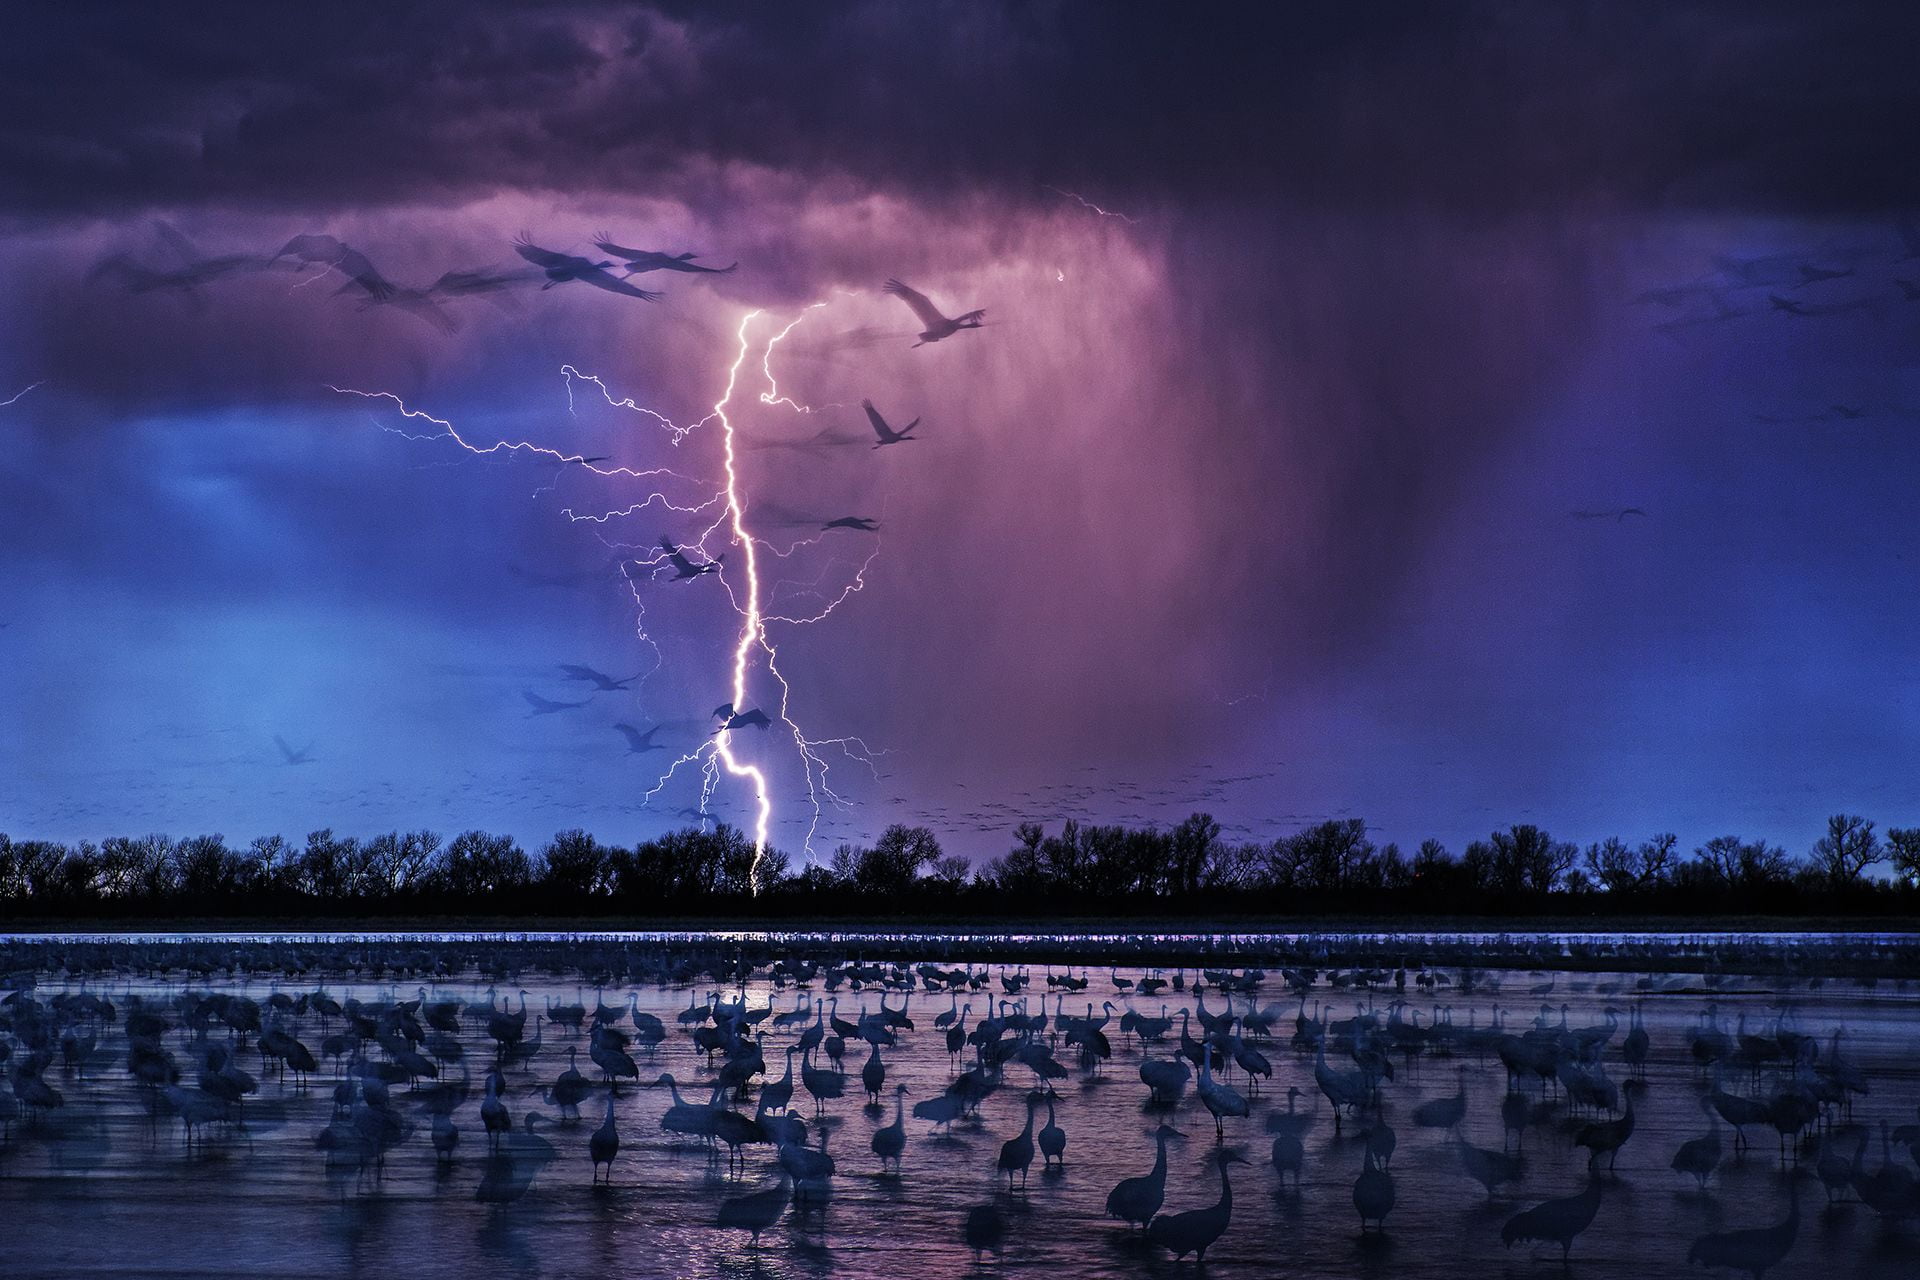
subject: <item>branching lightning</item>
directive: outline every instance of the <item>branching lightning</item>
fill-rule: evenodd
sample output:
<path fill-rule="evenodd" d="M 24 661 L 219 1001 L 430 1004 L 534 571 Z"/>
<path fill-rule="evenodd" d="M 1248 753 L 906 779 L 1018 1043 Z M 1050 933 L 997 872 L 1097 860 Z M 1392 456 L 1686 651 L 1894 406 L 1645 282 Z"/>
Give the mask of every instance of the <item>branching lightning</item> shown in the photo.
<path fill-rule="evenodd" d="M 447 441 L 474 455 L 525 454 L 609 479 L 674 480 L 690 487 L 691 495 L 677 498 L 656 490 L 624 506 L 600 510 L 560 509 L 569 522 L 594 526 L 597 540 L 621 554 L 622 575 L 635 606 L 637 637 L 654 651 L 656 671 L 663 656 L 645 627 L 646 603 L 640 586 L 669 564 L 668 552 L 651 540 L 621 542 L 598 530 L 654 509 L 710 519 L 681 549 L 707 558 L 741 623 L 730 653 L 731 706 L 745 712 L 751 705 L 749 689 L 757 651 L 767 674 L 779 686 L 774 716 L 799 753 L 812 813 L 802 848 L 809 860 L 825 803 L 848 809 L 850 803 L 829 784 L 829 752 L 837 752 L 879 776 L 873 759 L 881 754 L 856 736 L 810 738 L 792 717 L 792 686 L 782 669 L 769 625 L 804 626 L 823 621 L 863 587 L 878 550 L 871 551 L 836 594 L 820 590 L 835 560 L 801 593 L 827 602 L 814 613 L 769 612 L 767 606 L 783 583 L 763 584 L 761 551 L 783 560 L 821 538 L 803 539 L 781 552 L 749 526 L 750 506 L 740 472 L 733 407 L 756 342 L 752 334 L 764 310 L 743 314 L 736 329 L 737 346 L 719 398 L 699 420 L 684 424 L 611 389 L 602 378 L 569 364 L 560 367 L 570 413 L 577 411 L 575 383 L 592 384 L 608 407 L 641 415 L 660 428 L 675 447 L 709 424 L 718 430 L 724 481 L 717 485 L 671 468 L 617 466 L 528 440 L 478 441 L 459 431 L 451 421 L 410 405 L 394 393 L 333 386 L 335 393 L 391 403 L 405 422 L 432 424 L 428 433 L 382 424 L 381 429 L 415 442 Z M 757 892 L 773 819 L 772 785 L 764 765 L 743 755 L 736 728 L 722 726 L 698 746 L 674 760 L 643 797 L 649 803 L 684 766 L 696 765 L 702 773 L 700 811 L 704 817 L 723 775 L 745 782 L 754 796 L 752 887 Z M 823 303 L 815 303 L 766 337 L 757 361 L 766 385 L 757 402 L 803 414 L 837 406 L 804 404 L 780 392 L 772 367 L 774 348 Z M 723 564 L 708 543 L 719 536 L 740 553 Z M 552 490 L 558 474 L 536 494 Z"/>
<path fill-rule="evenodd" d="M 31 383 L 7 399 L 0 402 L 0 407 L 6 407 L 15 404 L 32 391 L 45 384 L 44 379 Z"/>
<path fill-rule="evenodd" d="M 750 652 L 757 644 L 773 653 L 767 644 L 761 614 L 756 545 L 745 524 L 745 508 L 739 489 L 733 425 L 726 415 L 748 348 L 747 332 L 753 320 L 762 313 L 757 310 L 743 316 L 738 329 L 739 349 L 729 371 L 724 392 L 712 410 L 721 425 L 728 511 L 736 544 L 743 547 L 747 603 L 742 611 L 743 625 L 735 647 L 733 663 L 732 706 L 746 707 L 746 678 Z M 772 808 L 765 774 L 759 767 L 739 761 L 732 750 L 732 730 L 723 725 L 713 740 L 715 752 L 733 776 L 751 778 L 756 797 L 755 850 L 749 883 L 757 894 L 761 862 L 767 841 Z"/>
<path fill-rule="evenodd" d="M 1137 225 L 1138 219 L 1121 212 L 1105 208 L 1089 200 L 1080 194 L 1060 188 L 1051 184 L 1041 184 L 1046 189 L 1076 202 L 1086 209 L 1102 217 L 1117 219 L 1129 225 Z"/>

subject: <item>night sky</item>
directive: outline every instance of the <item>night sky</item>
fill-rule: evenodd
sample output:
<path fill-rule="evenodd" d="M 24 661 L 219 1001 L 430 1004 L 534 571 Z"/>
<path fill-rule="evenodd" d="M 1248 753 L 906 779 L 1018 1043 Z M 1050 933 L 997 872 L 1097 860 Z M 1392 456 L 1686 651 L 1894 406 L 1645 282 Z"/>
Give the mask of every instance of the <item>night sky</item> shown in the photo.
<path fill-rule="evenodd" d="M 1242 21 L 1176 6 L 963 4 L 546 6 L 13 5 L 0 43 L 0 279 L 0 613 L 0 828 L 17 837 L 489 828 L 532 842 L 576 824 L 623 843 L 687 822 L 703 788 L 697 760 L 647 798 L 669 762 L 712 741 L 748 584 L 716 505 L 721 486 L 728 425 L 791 715 L 830 771 L 813 853 L 905 819 L 972 855 L 1003 852 L 1019 819 L 1171 820 L 1208 808 L 1238 837 L 1279 835 L 1324 816 L 1366 816 L 1381 840 L 1461 842 L 1519 820 L 1569 839 L 1746 833 L 1805 850 L 1834 811 L 1920 819 L 1920 300 L 1920 13 L 1907 6 L 1777 4 L 1257 6 Z M 635 275 L 660 301 L 520 277 L 515 234 L 599 262 L 595 235 L 737 271 Z M 815 818 L 790 728 L 730 735 L 772 777 L 773 840 L 799 854 Z M 309 232 L 350 245 L 396 290 L 383 302 L 341 270 L 265 260 Z M 895 275 L 986 326 L 914 349 L 914 318 L 880 287 Z M 668 537 L 726 555 L 722 573 L 679 583 L 621 569 Z M 428 420 L 335 388 L 391 393 L 480 448 L 515 440 L 657 476 L 609 475 L 527 450 L 468 451 Z M 511 277 L 499 291 L 455 296 L 434 282 L 476 269 Z M 749 787 L 722 776 L 710 811 L 750 821 Z M 875 450 L 862 398 L 917 439 Z M 665 752 L 630 755 L 615 723 L 660 727 Z M 747 703 L 776 710 L 779 690 L 757 653 Z M 645 679 L 598 694 L 559 664 Z M 711 418 L 756 311 L 725 423 Z M 844 515 L 873 517 L 878 533 L 818 528 Z M 532 715 L 524 693 L 588 705 Z"/>

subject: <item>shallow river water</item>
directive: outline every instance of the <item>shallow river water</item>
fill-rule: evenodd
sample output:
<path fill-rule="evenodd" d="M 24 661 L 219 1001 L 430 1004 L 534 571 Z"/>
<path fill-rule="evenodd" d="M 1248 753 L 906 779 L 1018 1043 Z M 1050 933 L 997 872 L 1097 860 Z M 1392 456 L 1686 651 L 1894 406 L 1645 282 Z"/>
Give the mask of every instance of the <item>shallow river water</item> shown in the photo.
<path fill-rule="evenodd" d="M 243 1104 L 244 1124 L 207 1125 L 190 1145 L 167 1103 L 130 1077 L 123 1025 L 103 1022 L 82 1070 L 55 1058 L 42 1074 L 64 1101 L 33 1115 L 0 1096 L 11 1123 L 0 1151 L 0 1274 L 24 1276 L 467 1277 L 546 1276 L 828 1277 L 1277 1275 L 1311 1277 L 1519 1277 L 1564 1275 L 1557 1245 L 1502 1243 L 1502 1225 L 1521 1209 L 1586 1188 L 1588 1151 L 1572 1144 L 1580 1125 L 1556 1090 L 1524 1084 L 1542 1113 L 1520 1138 L 1525 1177 L 1491 1199 L 1466 1173 L 1451 1134 L 1413 1123 L 1419 1103 L 1465 1091 L 1464 1140 L 1487 1150 L 1515 1149 L 1501 1120 L 1508 1073 L 1494 1052 L 1461 1043 L 1393 1054 L 1378 1109 L 1336 1123 L 1308 1053 L 1291 1045 L 1299 1010 L 1345 1020 L 1363 1009 L 1481 1028 L 1501 1008 L 1507 1029 L 1596 1027 L 1618 1011 L 1600 1063 L 1615 1083 L 1631 1078 L 1621 1046 L 1634 1007 L 1651 1037 L 1632 1133 L 1600 1180 L 1600 1206 L 1571 1249 L 1571 1274 L 1593 1278 L 1686 1275 L 1690 1247 L 1703 1234 L 1783 1223 L 1796 1185 L 1802 1213 L 1775 1276 L 1920 1277 L 1920 1220 L 1860 1203 L 1852 1182 L 1788 1177 L 1782 1165 L 1814 1169 L 1824 1148 L 1852 1161 L 1859 1139 L 1839 1107 L 1786 1156 L 1772 1126 L 1750 1127 L 1744 1153 L 1724 1124 L 1725 1161 L 1702 1190 L 1669 1166 L 1682 1142 L 1709 1133 L 1708 1089 L 1686 1035 L 1706 1018 L 1766 1040 L 1780 1027 L 1812 1038 L 1827 1063 L 1835 1045 L 1868 1089 L 1853 1096 L 1850 1120 L 1866 1138 L 1855 1180 L 1915 1178 L 1914 1154 L 1881 1131 L 1915 1124 L 1920 1090 L 1920 985 L 1817 981 L 1622 972 L 1487 971 L 1468 989 L 1444 968 L 1436 984 L 1331 985 L 1323 971 L 1303 999 L 1271 968 L 1252 997 L 1204 990 L 1209 1013 L 1278 1007 L 1271 1037 L 1248 1036 L 1274 1072 L 1254 1089 L 1238 1067 L 1222 1073 L 1252 1112 L 1225 1120 L 1224 1142 L 1193 1084 L 1171 1108 L 1151 1105 L 1139 1065 L 1175 1057 L 1198 970 L 1188 961 L 1182 986 L 1147 997 L 1115 987 L 1159 971 L 1136 964 L 1027 968 L 1026 1012 L 1098 1017 L 1109 1001 L 1111 1060 L 1094 1073 L 1053 1032 L 1042 1037 L 1070 1073 L 1053 1082 L 1052 1113 L 1067 1139 L 1063 1165 L 1008 1184 L 995 1167 L 1003 1142 L 1021 1133 L 1035 1072 L 1013 1061 L 977 1112 L 943 1133 L 909 1113 L 900 1172 L 883 1172 L 869 1145 L 904 1083 L 906 1106 L 940 1096 L 960 1069 L 935 1018 L 966 1007 L 968 1025 L 1010 1002 L 1000 964 L 971 966 L 987 983 L 955 994 L 917 989 L 904 1000 L 915 1027 L 884 1049 L 886 1105 L 866 1105 L 859 1077 L 869 1046 L 846 1044 L 846 1096 L 817 1109 L 796 1076 L 793 1104 L 838 1164 L 827 1197 L 787 1209 L 759 1241 L 717 1222 L 724 1200 L 779 1186 L 771 1147 L 748 1146 L 742 1167 L 661 1129 L 670 1090 L 644 1083 L 670 1071 L 687 1101 L 706 1101 L 716 1074 L 678 1016 L 713 993 L 783 1013 L 817 1000 L 848 1022 L 904 996 L 849 979 L 775 984 L 763 966 L 749 978 L 593 986 L 578 974 L 460 972 L 435 979 L 354 974 L 15 973 L 0 984 L 45 1008 L 63 991 L 106 997 L 123 1023 L 130 996 L 167 1006 L 166 1044 L 191 1087 L 210 1044 L 230 1044 L 260 1087 Z M 315 1137 L 331 1122 L 341 1061 L 324 1057 L 309 1085 L 264 1066 L 254 1044 L 220 1024 L 198 1038 L 173 1002 L 187 990 L 267 998 L 324 991 L 335 1000 L 525 1002 L 533 1050 L 504 1067 L 505 1103 L 521 1133 L 530 1111 L 552 1118 L 534 1131 L 554 1153 L 511 1204 L 475 1199 L 489 1166 L 479 1093 L 496 1048 L 481 1019 L 462 1016 L 458 1035 L 474 1097 L 452 1113 L 461 1137 L 451 1162 L 439 1161 L 429 1143 L 430 1116 L 396 1083 L 392 1106 L 414 1123 L 378 1175 L 330 1166 Z M 540 1016 L 550 1003 L 629 1005 L 662 1019 L 668 1035 L 614 1097 L 620 1144 L 609 1185 L 593 1186 L 588 1143 L 608 1096 L 581 1034 Z M 1172 1124 L 1164 1212 L 1213 1206 L 1222 1195 L 1217 1148 L 1234 1152 L 1230 1222 L 1202 1265 L 1173 1258 L 1103 1211 L 1117 1181 L 1149 1172 L 1159 1123 Z M 1381 1231 L 1362 1231 L 1352 1196 L 1373 1122 L 1392 1127 L 1394 1205 Z M 1300 1188 L 1279 1185 L 1267 1117 L 1286 1110 L 1289 1085 L 1310 1118 Z M 1780 1061 L 1724 1066 L 1722 1087 L 1766 1100 L 1794 1077 Z M 992 1204 L 1008 1227 L 1001 1250 L 978 1261 L 962 1235 L 969 1211 Z M 570 1059 L 595 1083 L 575 1122 L 542 1097 Z M 770 1078 L 808 1023 L 760 1021 Z M 1117 1025 L 1126 1009 L 1175 1020 L 1162 1041 L 1147 1047 Z M 344 1024 L 308 1010 L 284 1027 L 315 1050 Z M 1049 989 L 1047 978 L 1068 973 L 1088 979 L 1084 992 Z M 1342 1041 L 1329 1040 L 1328 1062 L 1353 1070 Z M 28 1055 L 13 1025 L 10 1073 Z M 734 1107 L 750 1116 L 763 1080 Z M 949 944 L 940 967 L 969 965 Z"/>

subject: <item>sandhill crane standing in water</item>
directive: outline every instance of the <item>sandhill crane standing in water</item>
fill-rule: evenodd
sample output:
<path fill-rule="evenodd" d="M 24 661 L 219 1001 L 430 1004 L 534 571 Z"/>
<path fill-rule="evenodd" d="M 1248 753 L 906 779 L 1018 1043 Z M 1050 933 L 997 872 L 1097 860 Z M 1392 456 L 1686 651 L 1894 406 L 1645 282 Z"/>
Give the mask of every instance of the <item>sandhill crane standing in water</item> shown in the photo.
<path fill-rule="evenodd" d="M 1632 1088 L 1626 1093 L 1624 1114 L 1617 1119 L 1586 1124 L 1576 1134 L 1573 1145 L 1586 1147 L 1590 1150 L 1589 1169 L 1597 1168 L 1601 1156 L 1606 1155 L 1608 1171 L 1612 1171 L 1620 1148 L 1633 1133 L 1635 1124 Z"/>
<path fill-rule="evenodd" d="M 791 1197 L 791 1183 L 785 1166 L 775 1166 L 778 1179 L 776 1187 L 724 1200 L 719 1207 L 716 1224 L 720 1227 L 749 1229 L 752 1247 L 757 1248 L 760 1235 L 776 1223 L 785 1211 Z"/>
<path fill-rule="evenodd" d="M 1050 1097 L 1047 1102 L 1047 1122 L 1039 1131 L 1037 1137 L 1039 1147 L 1043 1157 L 1043 1169 L 1051 1166 L 1056 1162 L 1064 1170 L 1064 1152 L 1067 1140 L 1066 1132 L 1056 1122 L 1053 1102 Z"/>
<path fill-rule="evenodd" d="M 530 1189 L 540 1170 L 557 1158 L 557 1153 L 551 1144 L 534 1132 L 535 1123 L 549 1118 L 539 1113 L 529 1112 L 523 1119 L 523 1132 L 505 1134 L 500 1149 L 490 1157 L 474 1199 L 481 1202 L 502 1205 L 517 1200 Z"/>
<path fill-rule="evenodd" d="M 914 347 L 939 341 L 965 329 L 978 328 L 983 324 L 984 308 L 970 311 L 951 319 L 942 314 L 927 297 L 898 279 L 889 279 L 883 289 L 885 293 L 898 297 L 909 307 L 924 327 Z"/>
<path fill-rule="evenodd" d="M 620 1143 L 615 1121 L 614 1106 L 615 1096 L 610 1087 L 607 1097 L 603 1124 L 591 1134 L 589 1141 L 589 1153 L 593 1163 L 594 1181 L 598 1181 L 602 1164 L 606 1169 L 606 1180 L 610 1186 L 613 1162 L 618 1153 Z"/>
<path fill-rule="evenodd" d="M 1682 1143 L 1671 1161 L 1671 1169 L 1695 1178 L 1701 1191 L 1705 1193 L 1707 1180 L 1721 1162 L 1723 1150 L 1718 1118 L 1707 1099 L 1702 1099 L 1701 1106 L 1707 1113 L 1710 1123 L 1710 1133 L 1689 1139 Z"/>
<path fill-rule="evenodd" d="M 1725 1267 L 1748 1274 L 1755 1280 L 1762 1280 L 1768 1270 L 1783 1261 L 1795 1242 L 1800 1222 L 1799 1181 L 1806 1173 L 1797 1170 L 1789 1179 L 1789 1211 L 1784 1219 L 1768 1227 L 1710 1233 L 1698 1237 L 1689 1248 L 1687 1260 L 1690 1265 L 1697 1262 L 1706 1267 Z"/>
<path fill-rule="evenodd" d="M 1230 1086 L 1214 1079 L 1211 1070 L 1212 1053 L 1203 1053 L 1201 1057 L 1198 1089 L 1203 1103 L 1215 1120 L 1217 1139 L 1224 1140 L 1223 1118 L 1228 1117 L 1247 1117 L 1251 1109 L 1245 1098 Z"/>
<path fill-rule="evenodd" d="M 878 438 L 875 449 L 917 438 L 909 434 L 918 424 L 920 420 L 918 416 L 897 432 L 891 428 L 870 400 L 862 400 L 862 406 Z"/>
<path fill-rule="evenodd" d="M 1026 1122 L 1021 1133 L 1003 1143 L 997 1159 L 997 1170 L 1007 1176 L 1008 1188 L 1012 1189 L 1013 1175 L 1019 1172 L 1022 1188 L 1026 1185 L 1027 1175 L 1035 1151 L 1034 1128 L 1037 1099 L 1029 1094 L 1026 1110 Z"/>
<path fill-rule="evenodd" d="M 908 1091 L 906 1085 L 896 1085 L 896 1108 L 893 1123 L 874 1132 L 871 1141 L 871 1149 L 881 1162 L 882 1171 L 885 1172 L 890 1162 L 897 1174 L 905 1145 L 906 1137 L 904 1125 L 904 1097 Z"/>
<path fill-rule="evenodd" d="M 1271 1161 L 1284 1190 L 1287 1173 L 1292 1173 L 1295 1189 L 1298 1190 L 1304 1163 L 1304 1133 L 1312 1126 L 1313 1114 L 1295 1111 L 1296 1100 L 1301 1094 L 1297 1087 L 1289 1086 L 1287 1093 L 1288 1111 L 1269 1113 L 1266 1123 L 1267 1131 L 1275 1134 L 1271 1149 Z"/>
<path fill-rule="evenodd" d="M 1352 1188 L 1352 1200 L 1360 1219 L 1362 1235 L 1367 1234 L 1370 1219 L 1376 1230 L 1384 1231 L 1384 1220 L 1394 1207 L 1396 1200 L 1395 1184 L 1391 1174 L 1370 1149 L 1363 1152 L 1363 1167 Z"/>
<path fill-rule="evenodd" d="M 1168 1249 L 1178 1261 L 1191 1251 L 1203 1263 L 1206 1250 L 1224 1234 L 1230 1224 L 1232 1205 L 1232 1195 L 1228 1166 L 1233 1163 L 1247 1163 L 1243 1158 L 1229 1150 L 1221 1150 L 1216 1157 L 1220 1168 L 1221 1191 L 1219 1200 L 1211 1207 L 1155 1217 L 1147 1227 L 1147 1240 Z"/>
<path fill-rule="evenodd" d="M 1455 1131 L 1454 1139 L 1464 1168 L 1470 1177 L 1482 1184 L 1490 1203 L 1497 1187 L 1505 1183 L 1518 1183 L 1525 1174 L 1525 1157 L 1502 1151 L 1497 1152 L 1472 1146 Z"/>
<path fill-rule="evenodd" d="M 608 234 L 603 233 L 594 239 L 594 246 L 602 252 L 623 260 L 627 276 L 657 270 L 668 270 L 686 273 L 724 274 L 734 272 L 737 262 L 721 268 L 705 266 L 694 262 L 700 255 L 692 252 L 670 255 L 663 252 L 642 250 L 625 247 L 613 242 Z"/>
<path fill-rule="evenodd" d="M 1503 1225 L 1501 1235 L 1503 1246 L 1510 1248 L 1516 1241 L 1558 1243 L 1563 1249 L 1563 1263 L 1568 1259 L 1572 1242 L 1593 1223 L 1601 1198 L 1601 1181 L 1590 1177 L 1587 1187 L 1575 1195 L 1546 1201 L 1515 1214 Z"/>
<path fill-rule="evenodd" d="M 1459 1090 L 1453 1095 L 1424 1101 L 1416 1106 L 1411 1113 L 1416 1126 L 1427 1128 L 1456 1129 L 1464 1118 L 1466 1107 L 1466 1082 L 1467 1068 L 1463 1066 L 1459 1070 Z"/>
<path fill-rule="evenodd" d="M 579 281 L 607 291 L 657 302 L 663 295 L 659 292 L 641 289 L 612 275 L 607 269 L 615 265 L 610 261 L 595 262 L 584 257 L 555 252 L 534 245 L 524 234 L 514 242 L 515 251 L 523 258 L 543 270 L 547 278 L 543 290 L 570 281 Z"/>
<path fill-rule="evenodd" d="M 489 1071 L 485 1084 L 485 1092 L 481 1107 L 481 1114 L 483 1126 L 491 1149 L 498 1151 L 503 1135 L 511 1131 L 512 1125 L 510 1113 L 499 1097 L 501 1078 L 497 1071 Z"/>
<path fill-rule="evenodd" d="M 973 1251 L 976 1264 L 981 1263 L 984 1253 L 991 1252 L 997 1255 L 1001 1252 L 1008 1230 L 1006 1218 L 994 1204 L 989 1203 L 971 1207 L 963 1223 L 963 1237 L 968 1248 Z"/>
<path fill-rule="evenodd" d="M 1183 1136 L 1169 1125 L 1161 1124 L 1155 1132 L 1156 1154 L 1154 1165 L 1148 1174 L 1123 1180 L 1113 1188 L 1106 1199 L 1106 1211 L 1109 1216 L 1121 1219 L 1129 1224 L 1144 1227 L 1154 1218 L 1163 1203 L 1167 1173 L 1167 1138 Z"/>

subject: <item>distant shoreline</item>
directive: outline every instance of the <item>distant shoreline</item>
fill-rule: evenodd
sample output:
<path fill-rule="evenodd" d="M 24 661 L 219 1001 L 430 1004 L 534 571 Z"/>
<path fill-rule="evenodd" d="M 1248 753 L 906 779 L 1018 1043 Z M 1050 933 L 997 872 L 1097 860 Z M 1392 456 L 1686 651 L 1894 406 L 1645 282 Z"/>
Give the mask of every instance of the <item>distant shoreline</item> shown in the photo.
<path fill-rule="evenodd" d="M 455 913 L 381 916 L 318 916 L 172 915 L 11 919 L 0 913 L 0 933 L 22 936 L 85 933 L 148 935 L 156 933 L 354 933 L 371 937 L 442 933 L 886 933 L 1040 935 L 1063 932 L 1132 935 L 1175 934 L 1593 934 L 1650 933 L 1681 937 L 1783 933 L 1867 935 L 1920 932 L 1920 917 L 1750 916 L 1437 915 L 1401 918 L 1386 916 L 1091 915 L 979 916 L 912 914 L 816 916 L 782 915 L 509 915 Z"/>

